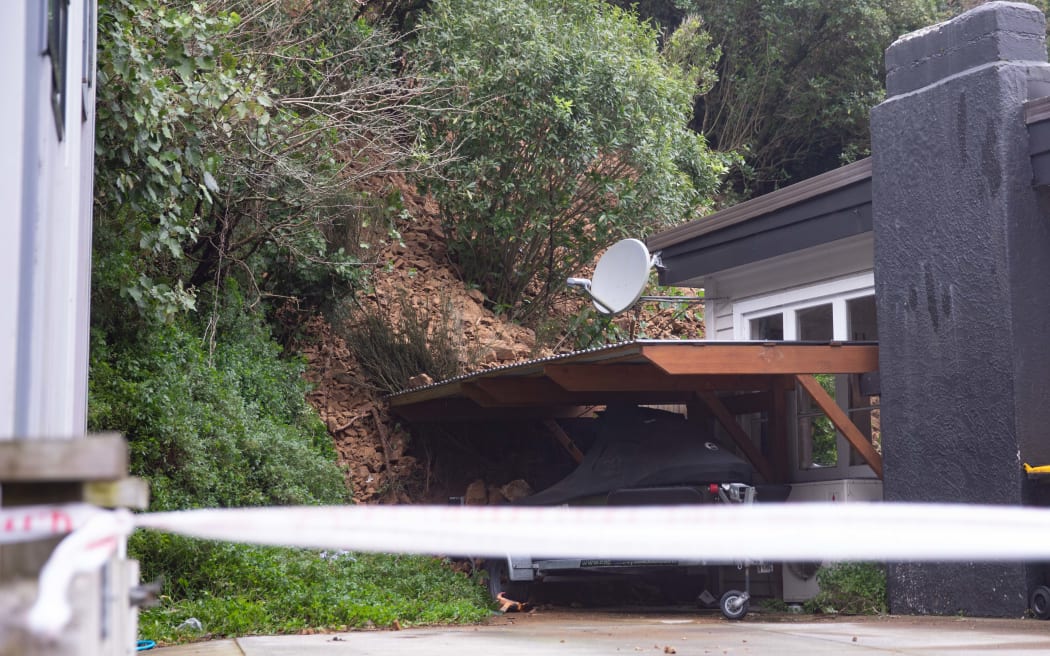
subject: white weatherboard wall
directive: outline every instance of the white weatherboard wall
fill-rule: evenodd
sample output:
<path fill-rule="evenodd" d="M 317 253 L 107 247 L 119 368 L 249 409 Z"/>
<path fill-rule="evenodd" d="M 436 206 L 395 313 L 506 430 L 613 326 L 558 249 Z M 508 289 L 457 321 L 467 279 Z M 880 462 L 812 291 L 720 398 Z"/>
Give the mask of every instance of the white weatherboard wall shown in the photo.
<path fill-rule="evenodd" d="M 799 304 L 826 302 L 832 297 L 871 293 L 873 265 L 873 246 L 871 232 L 858 236 L 708 275 L 705 279 L 705 314 L 711 320 L 705 336 L 711 340 L 734 341 L 750 339 L 747 320 L 788 303 Z M 861 279 L 866 274 L 870 279 Z"/>
<path fill-rule="evenodd" d="M 86 432 L 87 360 L 94 133 L 95 0 L 69 0 L 66 24 L 65 81 L 62 90 L 66 99 L 61 139 L 52 105 L 52 61 L 48 49 L 48 2 L 44 0 L 10 0 L 0 5 L 0 82 L 7 95 L 0 107 L 0 196 L 4 211 L 4 232 L 0 244 L 0 350 L 0 439 L 81 436 Z"/>

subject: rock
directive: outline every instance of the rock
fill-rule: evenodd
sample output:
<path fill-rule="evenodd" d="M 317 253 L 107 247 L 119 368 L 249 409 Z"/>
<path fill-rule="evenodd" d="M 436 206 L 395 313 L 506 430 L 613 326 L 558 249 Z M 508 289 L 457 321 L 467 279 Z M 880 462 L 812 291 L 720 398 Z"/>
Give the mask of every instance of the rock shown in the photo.
<path fill-rule="evenodd" d="M 517 479 L 508 483 L 500 488 L 503 497 L 512 502 L 518 499 L 530 496 L 535 492 L 524 479 Z"/>
<path fill-rule="evenodd" d="M 496 359 L 501 362 L 511 361 L 517 359 L 518 355 L 518 350 L 512 347 L 501 344 L 492 346 L 492 350 Z"/>
<path fill-rule="evenodd" d="M 502 505 L 506 503 L 508 499 L 501 493 L 501 488 L 495 485 L 490 485 L 487 490 L 487 501 L 488 505 Z"/>
<path fill-rule="evenodd" d="M 488 501 L 488 492 L 485 480 L 479 479 L 468 485 L 464 498 L 465 505 L 487 505 Z"/>
<path fill-rule="evenodd" d="M 427 373 L 421 373 L 411 377 L 408 380 L 408 387 L 411 388 L 421 387 L 433 384 L 434 380 Z"/>

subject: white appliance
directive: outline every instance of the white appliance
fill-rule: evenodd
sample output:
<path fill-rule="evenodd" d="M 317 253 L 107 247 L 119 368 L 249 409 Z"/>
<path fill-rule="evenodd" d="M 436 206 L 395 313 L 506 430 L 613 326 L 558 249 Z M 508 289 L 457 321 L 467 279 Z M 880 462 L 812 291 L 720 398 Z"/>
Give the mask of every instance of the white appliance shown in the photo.
<path fill-rule="evenodd" d="M 883 497 L 882 481 L 872 479 L 845 479 L 837 480 L 793 484 L 787 502 L 834 502 L 841 503 L 881 501 Z M 785 563 L 783 567 L 783 600 L 788 603 L 797 603 L 812 599 L 819 591 L 816 578 L 816 572 L 823 563 Z"/>

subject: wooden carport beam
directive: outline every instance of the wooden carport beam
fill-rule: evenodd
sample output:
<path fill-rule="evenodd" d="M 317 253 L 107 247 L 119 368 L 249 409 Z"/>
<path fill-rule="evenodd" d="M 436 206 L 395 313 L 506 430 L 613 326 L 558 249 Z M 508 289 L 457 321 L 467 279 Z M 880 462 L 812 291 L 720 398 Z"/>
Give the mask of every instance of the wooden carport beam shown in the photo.
<path fill-rule="evenodd" d="M 601 365 L 547 365 L 544 369 L 544 375 L 565 390 L 580 392 L 612 392 L 657 391 L 680 392 L 707 391 L 757 391 L 769 389 L 774 379 L 765 375 L 734 375 L 730 374 L 716 375 L 672 375 L 655 366 L 647 364 L 605 364 Z"/>
<path fill-rule="evenodd" d="M 696 394 L 707 406 L 726 430 L 737 445 L 767 482 L 781 482 L 774 478 L 773 470 L 769 463 L 748 436 L 739 425 L 719 398 L 712 392 L 701 391 Z"/>
<path fill-rule="evenodd" d="M 527 421 L 550 418 L 576 418 L 588 415 L 593 408 L 586 406 L 562 404 L 539 405 L 528 407 L 483 407 L 468 399 L 462 398 L 450 398 L 448 399 L 434 399 L 417 403 L 391 406 L 391 412 L 410 422 L 462 422 L 466 423 L 483 422 Z"/>
<path fill-rule="evenodd" d="M 765 344 L 728 344 L 706 345 L 695 343 L 688 348 L 676 348 L 670 345 L 648 344 L 642 347 L 642 356 L 669 374 L 749 374 L 758 375 L 812 373 L 863 373 L 878 370 L 878 346 L 863 344 L 838 344 L 822 346 L 777 342 Z"/>
<path fill-rule="evenodd" d="M 548 380 L 541 378 L 515 377 L 517 378 L 482 378 L 460 384 L 461 392 L 468 398 L 483 407 L 523 407 L 561 403 L 570 403 L 562 389 Z"/>
<path fill-rule="evenodd" d="M 859 453 L 864 460 L 872 469 L 879 479 L 883 479 L 883 468 L 881 456 L 829 394 L 823 388 L 814 376 L 800 374 L 795 377 L 830 420 L 835 427 Z"/>
<path fill-rule="evenodd" d="M 514 377 L 482 378 L 460 383 L 460 392 L 480 407 L 527 407 L 543 405 L 604 405 L 618 403 L 642 404 L 685 403 L 693 396 L 689 391 L 664 390 L 616 391 L 597 390 L 568 391 L 546 378 Z"/>

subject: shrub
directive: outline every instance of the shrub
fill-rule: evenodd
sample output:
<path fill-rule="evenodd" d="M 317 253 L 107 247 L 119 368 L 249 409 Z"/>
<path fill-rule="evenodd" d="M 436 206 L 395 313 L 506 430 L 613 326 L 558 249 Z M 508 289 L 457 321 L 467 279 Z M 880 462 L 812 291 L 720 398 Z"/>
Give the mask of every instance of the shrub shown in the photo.
<path fill-rule="evenodd" d="M 432 141 L 454 140 L 459 155 L 431 185 L 445 220 L 450 252 L 468 281 L 478 284 L 497 310 L 507 310 L 510 317 L 524 319 L 547 307 L 564 288 L 564 280 L 618 237 L 643 235 L 690 218 L 716 188 L 727 161 L 708 150 L 702 136 L 687 130 L 695 81 L 660 57 L 655 30 L 638 22 L 636 15 L 596 0 L 436 0 L 422 21 L 416 49 L 417 58 L 431 63 L 431 71 L 459 93 L 468 112 L 436 115 L 429 128 Z"/>
<path fill-rule="evenodd" d="M 395 393 L 407 388 L 411 377 L 425 373 L 436 381 L 449 379 L 460 373 L 462 352 L 452 305 L 449 301 L 443 301 L 435 310 L 416 307 L 405 297 L 401 297 L 394 319 L 382 307 L 344 305 L 341 319 L 336 322 L 343 338 L 373 385 L 383 393 Z"/>
<path fill-rule="evenodd" d="M 258 319 L 245 314 L 223 325 L 210 354 L 199 326 L 187 320 L 154 326 L 150 331 L 111 344 L 100 330 L 93 331 L 88 424 L 93 428 L 123 432 L 130 444 L 132 474 L 146 477 L 151 483 L 154 509 L 285 504 L 339 503 L 348 497 L 329 436 L 313 409 L 305 401 L 306 384 L 301 377 L 304 364 L 283 358 Z"/>
<path fill-rule="evenodd" d="M 855 615 L 864 614 L 883 614 L 888 612 L 885 569 L 882 565 L 873 563 L 839 563 L 819 569 L 817 579 L 820 589 L 818 595 L 806 603 L 807 610 L 811 612 L 838 613 Z"/>

